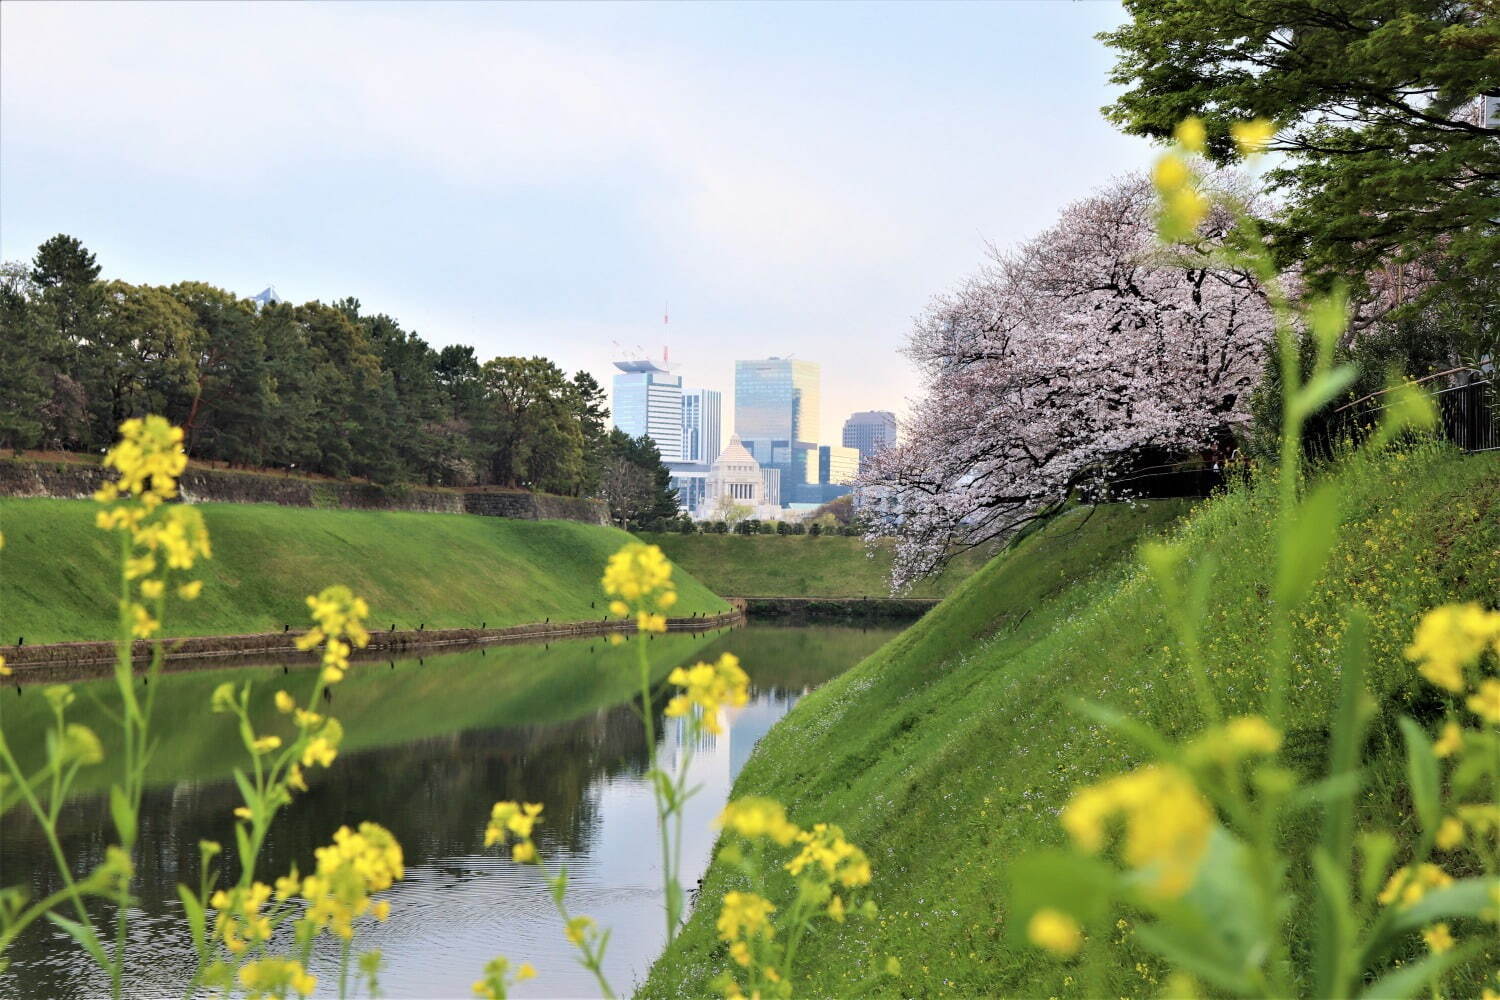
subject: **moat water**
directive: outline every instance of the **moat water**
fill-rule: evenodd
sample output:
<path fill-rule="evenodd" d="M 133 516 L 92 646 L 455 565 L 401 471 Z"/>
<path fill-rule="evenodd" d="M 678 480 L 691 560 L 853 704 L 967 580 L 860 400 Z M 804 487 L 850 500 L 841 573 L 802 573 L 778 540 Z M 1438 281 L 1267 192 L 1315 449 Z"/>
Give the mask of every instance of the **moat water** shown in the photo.
<path fill-rule="evenodd" d="M 267 882 L 295 865 L 305 873 L 339 826 L 373 819 L 389 828 L 403 845 L 407 875 L 388 892 L 390 920 L 361 927 L 355 948 L 382 951 L 381 991 L 388 997 L 468 997 L 486 961 L 498 955 L 534 964 L 539 975 L 516 989 L 515 996 L 586 997 L 599 995 L 593 977 L 578 966 L 539 872 L 481 844 L 490 804 L 502 798 L 542 802 L 546 812 L 536 840 L 549 869 L 568 868 L 570 908 L 612 930 L 605 969 L 617 994 L 628 995 L 665 943 L 659 861 L 644 730 L 631 696 L 635 675 L 631 651 L 588 639 L 357 664 L 326 707 L 346 728 L 345 748 L 332 768 L 310 772 L 310 789 L 279 815 L 258 862 L 258 877 Z M 199 883 L 199 840 L 224 844 L 223 870 L 236 876 L 231 809 L 240 803 L 231 772 L 245 760 L 231 717 L 208 713 L 210 692 L 224 680 L 253 681 L 255 717 L 274 732 L 274 691 L 310 689 L 313 673 L 295 666 L 268 665 L 169 674 L 159 682 L 155 731 L 162 735 L 142 813 L 126 992 L 131 997 L 182 996 L 194 955 L 175 885 Z M 714 839 L 712 821 L 757 742 L 804 694 L 866 657 L 900 629 L 756 624 L 709 634 L 663 636 L 649 646 L 656 671 L 735 651 L 753 681 L 749 705 L 725 715 L 725 733 L 694 748 L 693 780 L 701 788 L 687 806 L 682 874 L 689 890 L 704 871 Z M 10 949 L 11 968 L 0 976 L 0 996 L 62 998 L 108 995 L 108 981 L 61 930 L 39 922 Z M 97 863 L 113 834 L 105 798 L 109 763 L 82 772 L 76 793 L 62 810 L 63 847 L 79 874 Z M 0 819 L 0 886 L 24 885 L 34 899 L 60 883 L 40 829 L 22 807 Z M 23 760 L 40 757 L 47 708 L 39 687 L 0 693 L 0 725 Z M 107 737 L 113 681 L 75 684 L 79 697 L 69 714 Z M 324 934 L 310 963 L 321 996 L 336 995 L 338 951 Z M 665 720 L 654 704 L 661 759 L 668 763 L 682 752 L 676 720 Z M 101 925 L 111 915 L 95 906 Z"/>

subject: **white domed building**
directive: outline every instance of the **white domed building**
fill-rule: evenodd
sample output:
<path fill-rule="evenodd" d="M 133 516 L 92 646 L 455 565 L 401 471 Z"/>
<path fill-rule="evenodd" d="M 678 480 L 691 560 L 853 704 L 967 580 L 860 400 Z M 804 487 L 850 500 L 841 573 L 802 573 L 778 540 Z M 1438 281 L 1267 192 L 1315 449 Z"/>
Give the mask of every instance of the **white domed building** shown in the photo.
<path fill-rule="evenodd" d="M 749 507 L 750 512 L 747 516 L 764 520 L 776 520 L 784 514 L 774 503 L 767 502 L 765 477 L 760 465 L 740 441 L 739 435 L 733 435 L 728 444 L 715 460 L 707 476 L 703 501 L 693 515 L 699 520 L 719 520 L 730 506 Z"/>

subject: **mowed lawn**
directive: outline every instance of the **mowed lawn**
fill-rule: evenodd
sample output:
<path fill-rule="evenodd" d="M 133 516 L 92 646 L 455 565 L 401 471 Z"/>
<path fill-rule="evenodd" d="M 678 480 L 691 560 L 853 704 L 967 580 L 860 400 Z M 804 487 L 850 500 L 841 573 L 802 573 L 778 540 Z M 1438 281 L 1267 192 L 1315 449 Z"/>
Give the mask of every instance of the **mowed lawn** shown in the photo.
<path fill-rule="evenodd" d="M 563 521 L 526 521 L 464 515 L 287 508 L 269 505 L 200 504 L 212 540 L 213 558 L 200 564 L 203 595 L 193 603 L 172 602 L 168 634 L 184 636 L 275 631 L 308 623 L 306 597 L 331 584 L 345 583 L 370 603 L 373 628 L 498 626 L 552 620 L 580 620 L 605 614 L 599 583 L 606 558 L 632 538 L 618 529 Z M 94 527 L 95 504 L 90 501 L 0 498 L 0 528 L 6 539 L 0 554 L 0 644 L 112 638 L 118 591 L 118 539 Z M 716 613 L 728 606 L 686 572 L 676 573 L 680 599 L 672 614 Z"/>

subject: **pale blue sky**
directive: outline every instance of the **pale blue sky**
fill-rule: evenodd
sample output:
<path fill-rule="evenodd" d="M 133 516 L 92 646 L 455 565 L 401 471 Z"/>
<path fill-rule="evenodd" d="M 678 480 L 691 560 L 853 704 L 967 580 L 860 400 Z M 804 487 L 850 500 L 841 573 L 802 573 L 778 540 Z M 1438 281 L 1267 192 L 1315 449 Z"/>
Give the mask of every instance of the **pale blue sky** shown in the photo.
<path fill-rule="evenodd" d="M 824 363 L 824 440 L 856 409 L 900 408 L 918 387 L 899 349 L 915 313 L 979 264 L 986 242 L 1008 245 L 1048 225 L 1062 205 L 1153 155 L 1147 142 L 1118 135 L 1100 118 L 1111 54 L 1091 36 L 1124 19 L 1116 3 L 1051 1 L 978 4 L 360 5 L 57 5 L 6 3 L 0 10 L 0 257 L 19 260 L 56 231 L 79 236 L 98 256 L 106 276 L 156 284 L 198 278 L 249 295 L 272 283 L 291 301 L 357 296 L 369 311 L 387 311 L 434 344 L 473 343 L 482 355 L 539 353 L 607 379 L 616 342 L 670 350 L 687 381 L 731 392 L 733 359 L 790 354 Z"/>

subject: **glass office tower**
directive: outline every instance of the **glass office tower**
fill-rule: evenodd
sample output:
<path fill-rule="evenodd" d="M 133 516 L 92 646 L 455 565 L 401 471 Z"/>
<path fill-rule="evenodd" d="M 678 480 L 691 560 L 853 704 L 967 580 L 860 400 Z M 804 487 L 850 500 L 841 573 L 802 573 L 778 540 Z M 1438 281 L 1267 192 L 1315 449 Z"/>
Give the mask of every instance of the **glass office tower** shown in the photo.
<path fill-rule="evenodd" d="M 684 389 L 682 395 L 682 461 L 710 465 L 716 460 L 721 450 L 721 422 L 722 394 L 716 390 L 698 389 Z"/>
<path fill-rule="evenodd" d="M 763 360 L 737 361 L 735 365 L 735 432 L 744 440 L 774 440 L 817 445 L 820 424 L 820 366 L 815 362 L 776 358 Z"/>
<path fill-rule="evenodd" d="M 664 462 L 683 461 L 683 401 L 682 378 L 649 360 L 615 361 L 621 373 L 614 376 L 612 410 L 614 426 L 634 437 L 648 435 L 657 446 Z"/>

